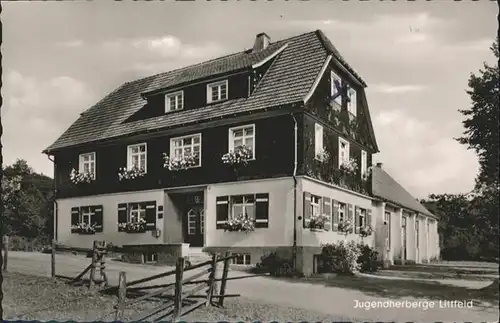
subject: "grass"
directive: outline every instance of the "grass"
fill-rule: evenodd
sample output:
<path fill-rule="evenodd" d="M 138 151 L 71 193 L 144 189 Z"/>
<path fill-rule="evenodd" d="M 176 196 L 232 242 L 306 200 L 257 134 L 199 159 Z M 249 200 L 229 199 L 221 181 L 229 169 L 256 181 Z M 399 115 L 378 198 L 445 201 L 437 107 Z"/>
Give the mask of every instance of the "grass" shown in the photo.
<path fill-rule="evenodd" d="M 5 320 L 55 320 L 64 321 L 68 320 L 77 321 L 114 321 L 113 307 L 116 303 L 116 296 L 101 295 L 97 292 L 89 292 L 87 287 L 78 287 L 70 286 L 61 281 L 45 277 L 41 277 L 8 272 L 4 274 L 4 282 L 3 287 L 4 295 L 3 306 Z M 306 320 L 321 321 L 348 321 L 353 319 L 338 317 L 333 318 L 325 314 L 290 307 L 265 304 L 239 297 L 227 299 L 223 308 L 211 307 L 203 307 L 185 316 L 182 320 L 191 322 L 200 321 L 302 321 Z M 160 304 L 156 301 L 143 303 L 139 306 L 125 312 L 124 322 L 128 320 L 138 312 L 153 308 Z"/>

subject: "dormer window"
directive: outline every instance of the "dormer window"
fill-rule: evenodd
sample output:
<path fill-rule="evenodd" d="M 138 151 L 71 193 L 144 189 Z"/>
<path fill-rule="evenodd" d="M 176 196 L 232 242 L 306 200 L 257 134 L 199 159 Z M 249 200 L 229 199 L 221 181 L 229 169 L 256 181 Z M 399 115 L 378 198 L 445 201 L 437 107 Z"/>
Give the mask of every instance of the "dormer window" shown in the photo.
<path fill-rule="evenodd" d="M 349 88 L 348 91 L 348 99 L 349 97 L 348 104 L 348 111 L 354 116 L 358 115 L 357 114 L 357 97 L 356 90 L 352 88 Z"/>
<path fill-rule="evenodd" d="M 228 96 L 228 82 L 229 81 L 225 80 L 224 81 L 213 83 L 207 85 L 207 103 L 217 102 L 218 101 L 227 100 Z"/>
<path fill-rule="evenodd" d="M 183 91 L 179 91 L 179 92 L 170 93 L 165 95 L 165 112 L 169 112 L 183 109 Z"/>

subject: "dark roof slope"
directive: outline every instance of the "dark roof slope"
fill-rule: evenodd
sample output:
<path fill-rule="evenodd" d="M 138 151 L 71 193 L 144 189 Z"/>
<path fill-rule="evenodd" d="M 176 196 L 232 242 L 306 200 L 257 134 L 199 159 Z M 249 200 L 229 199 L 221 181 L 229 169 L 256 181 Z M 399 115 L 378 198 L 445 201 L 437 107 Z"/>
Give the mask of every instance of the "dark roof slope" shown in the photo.
<path fill-rule="evenodd" d="M 258 54 L 245 51 L 195 65 L 125 83 L 82 114 L 56 141 L 43 152 L 48 153 L 62 148 L 115 138 L 136 133 L 172 127 L 177 125 L 203 121 L 208 119 L 266 108 L 272 108 L 301 102 L 310 90 L 324 63 L 328 54 L 332 54 L 332 50 L 339 53 L 332 45 L 325 49 L 322 32 L 318 30 L 271 43 L 268 48 Z M 182 111 L 178 113 L 129 122 L 124 122 L 146 104 L 141 95 L 209 76 L 233 71 L 250 66 L 260 61 L 286 44 L 287 46 L 272 64 L 250 97 L 242 99 L 231 100 L 197 109 Z"/>
<path fill-rule="evenodd" d="M 377 197 L 388 202 L 391 202 L 395 204 L 426 215 L 436 217 L 420 203 L 406 190 L 382 168 L 377 166 L 372 168 L 372 190 L 373 196 Z"/>

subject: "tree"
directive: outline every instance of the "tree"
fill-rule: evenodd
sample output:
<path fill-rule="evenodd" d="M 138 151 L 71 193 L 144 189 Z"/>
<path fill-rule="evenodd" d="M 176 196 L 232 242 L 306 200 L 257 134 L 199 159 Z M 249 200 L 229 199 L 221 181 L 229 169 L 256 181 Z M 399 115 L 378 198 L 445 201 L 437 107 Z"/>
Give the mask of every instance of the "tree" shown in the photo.
<path fill-rule="evenodd" d="M 460 143 L 468 146 L 468 149 L 474 149 L 479 158 L 480 169 L 477 180 L 477 187 L 481 186 L 482 184 L 498 186 L 499 180 L 499 86 L 499 76 L 500 74 L 498 62 L 499 57 L 498 36 L 491 48 L 497 60 L 496 66 L 491 66 L 483 62 L 484 69 L 479 70 L 479 76 L 471 74 L 468 83 L 469 89 L 467 92 L 472 100 L 472 105 L 469 109 L 463 110 L 459 110 L 466 118 L 463 122 L 465 130 L 462 137 L 455 139 Z"/>

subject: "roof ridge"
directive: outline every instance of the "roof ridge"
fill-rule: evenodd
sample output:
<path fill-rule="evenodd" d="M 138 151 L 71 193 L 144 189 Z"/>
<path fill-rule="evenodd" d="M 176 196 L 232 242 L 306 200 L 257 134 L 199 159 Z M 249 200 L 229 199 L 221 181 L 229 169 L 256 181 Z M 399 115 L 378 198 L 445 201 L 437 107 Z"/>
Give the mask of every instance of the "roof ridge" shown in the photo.
<path fill-rule="evenodd" d="M 250 50 L 245 48 L 245 50 L 228 54 L 197 63 L 181 67 L 175 69 L 162 72 L 147 76 L 137 79 L 125 82 L 125 84 L 138 82 L 143 81 L 149 78 L 157 77 L 164 74 L 176 72 L 189 68 L 193 68 L 197 66 L 212 62 L 223 59 L 233 56 L 240 55 Z M 315 31 L 308 32 L 274 41 L 269 43 L 269 45 L 274 45 L 294 39 L 308 34 L 315 33 Z"/>

